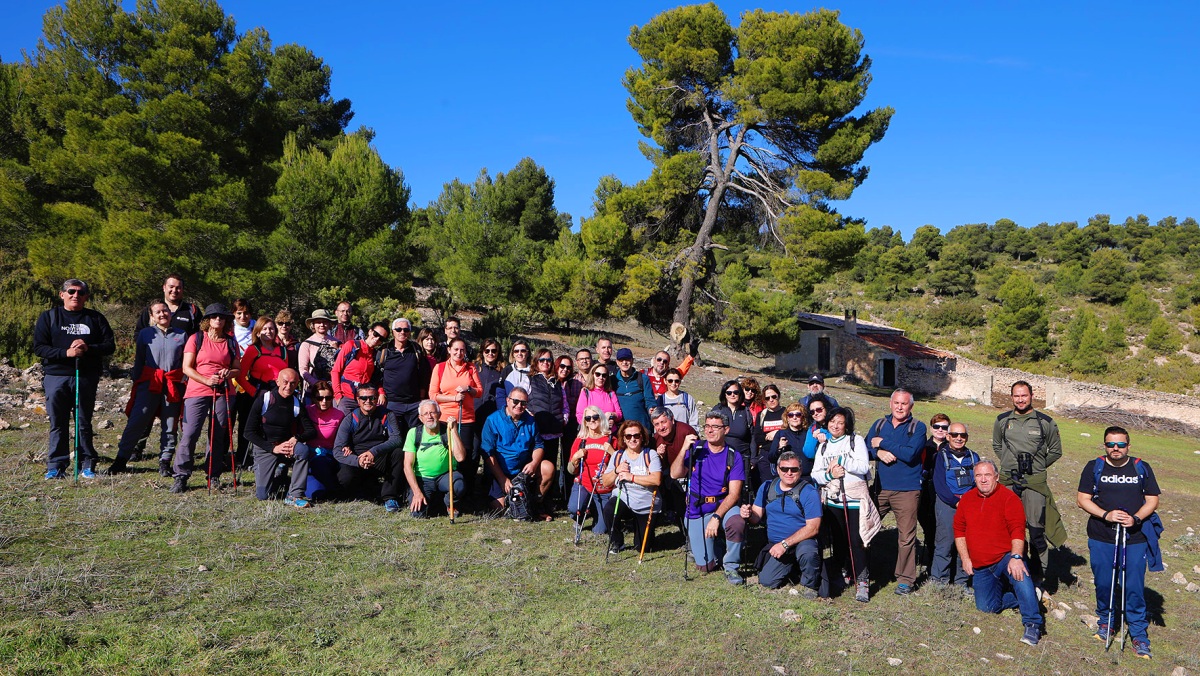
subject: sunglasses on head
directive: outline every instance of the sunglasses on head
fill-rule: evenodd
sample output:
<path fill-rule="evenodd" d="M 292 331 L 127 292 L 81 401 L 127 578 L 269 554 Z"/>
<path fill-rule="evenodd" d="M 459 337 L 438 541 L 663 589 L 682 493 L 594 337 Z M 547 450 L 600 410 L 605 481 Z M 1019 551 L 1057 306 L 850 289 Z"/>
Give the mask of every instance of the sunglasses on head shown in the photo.
<path fill-rule="evenodd" d="M 1112 448 L 1123 449 L 1129 446 L 1129 442 L 1109 442 L 1105 441 L 1103 445 L 1107 448 Z"/>
<path fill-rule="evenodd" d="M 931 426 L 937 430 L 948 430 L 949 427 L 949 423 L 936 423 Z"/>

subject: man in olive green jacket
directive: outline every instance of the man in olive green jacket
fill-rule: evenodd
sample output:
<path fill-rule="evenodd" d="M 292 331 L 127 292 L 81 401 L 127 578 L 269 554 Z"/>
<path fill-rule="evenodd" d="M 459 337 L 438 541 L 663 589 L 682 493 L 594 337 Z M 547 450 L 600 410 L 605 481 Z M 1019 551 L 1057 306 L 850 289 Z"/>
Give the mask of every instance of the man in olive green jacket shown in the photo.
<path fill-rule="evenodd" d="M 1031 556 L 1032 572 L 1038 580 L 1044 578 L 1049 556 L 1049 547 L 1062 545 L 1066 539 L 1066 533 L 1047 481 L 1047 469 L 1062 457 L 1062 446 L 1057 424 L 1050 416 L 1033 408 L 1032 388 L 1028 382 L 1016 381 L 1010 390 L 1015 410 L 998 415 L 992 434 L 993 451 L 1000 463 L 1000 480 L 1002 484 L 1013 489 L 1022 499 L 1031 548 L 1036 551 L 1036 557 Z"/>

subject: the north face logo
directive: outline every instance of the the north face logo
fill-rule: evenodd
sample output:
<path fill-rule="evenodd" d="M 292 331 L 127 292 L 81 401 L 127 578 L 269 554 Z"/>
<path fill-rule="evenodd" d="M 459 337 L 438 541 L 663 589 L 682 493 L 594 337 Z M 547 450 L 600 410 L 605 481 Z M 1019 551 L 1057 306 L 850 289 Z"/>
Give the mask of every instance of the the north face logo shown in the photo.
<path fill-rule="evenodd" d="M 1117 484 L 1135 484 L 1139 482 L 1139 478 L 1135 476 L 1115 475 L 1105 475 L 1100 478 L 1100 483 Z"/>

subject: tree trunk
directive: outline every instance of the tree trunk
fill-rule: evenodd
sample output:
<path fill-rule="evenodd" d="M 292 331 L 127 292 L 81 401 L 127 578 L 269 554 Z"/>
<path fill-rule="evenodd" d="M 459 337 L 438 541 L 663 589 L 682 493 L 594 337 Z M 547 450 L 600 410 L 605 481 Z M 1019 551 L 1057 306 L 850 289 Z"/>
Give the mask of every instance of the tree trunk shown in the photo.
<path fill-rule="evenodd" d="M 711 244 L 711 236 L 715 227 L 720 207 L 728 183 L 723 180 L 719 180 L 713 190 L 706 208 L 705 218 L 687 255 L 672 320 L 688 328 L 688 333 L 692 334 L 691 319 L 691 305 L 697 281 L 703 276 L 700 271 L 700 267 Z M 689 353 L 686 343 L 676 342 L 669 351 L 676 363 Z"/>

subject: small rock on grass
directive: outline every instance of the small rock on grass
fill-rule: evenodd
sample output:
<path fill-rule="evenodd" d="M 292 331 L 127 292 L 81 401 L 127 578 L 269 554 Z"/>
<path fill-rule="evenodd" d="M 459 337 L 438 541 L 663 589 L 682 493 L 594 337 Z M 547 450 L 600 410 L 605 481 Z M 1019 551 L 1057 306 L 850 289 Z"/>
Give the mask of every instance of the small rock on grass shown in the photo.
<path fill-rule="evenodd" d="M 978 634 L 982 633 L 981 632 L 981 629 L 978 627 L 973 627 L 972 629 L 973 633 Z"/>
<path fill-rule="evenodd" d="M 1171 676 L 1186 676 L 1189 672 L 1182 666 L 1178 666 L 1171 672 Z"/>
<path fill-rule="evenodd" d="M 1188 581 L 1185 577 L 1182 572 L 1176 572 L 1171 579 L 1173 583 L 1181 585 L 1186 585 Z"/>
<path fill-rule="evenodd" d="M 889 665 L 894 667 L 899 666 L 903 664 L 903 660 L 898 658 L 886 658 Z"/>
<path fill-rule="evenodd" d="M 985 657 L 981 657 L 980 660 L 982 662 L 985 664 L 990 664 L 990 660 L 989 659 Z"/>
<path fill-rule="evenodd" d="M 1094 615 L 1084 614 L 1079 616 L 1080 621 L 1084 624 L 1089 627 L 1096 627 L 1099 620 L 1099 618 Z"/>
<path fill-rule="evenodd" d="M 1200 591 L 1200 585 L 1198 585 L 1194 582 L 1190 582 L 1185 588 L 1187 592 L 1195 592 Z"/>
<path fill-rule="evenodd" d="M 776 665 L 772 667 L 774 671 L 780 674 L 787 674 L 786 669 L 782 666 Z"/>
<path fill-rule="evenodd" d="M 1072 608 L 1069 604 L 1063 602 L 1059 602 L 1058 605 L 1059 608 L 1065 611 L 1069 611 L 1073 609 Z"/>
<path fill-rule="evenodd" d="M 840 650 L 836 653 L 840 656 L 846 657 L 848 656 L 848 652 L 844 650 Z"/>
<path fill-rule="evenodd" d="M 786 609 L 779 615 L 782 620 L 791 622 L 798 621 L 800 618 L 799 614 L 795 611 L 791 609 Z"/>
<path fill-rule="evenodd" d="M 1200 574 L 1200 565 L 1197 565 L 1193 567 L 1193 572 L 1199 574 Z"/>
<path fill-rule="evenodd" d="M 1067 615 L 1066 611 L 1059 609 L 1055 609 L 1051 611 L 1051 616 L 1055 619 L 1061 621 L 1066 619 Z"/>
<path fill-rule="evenodd" d="M 10 423 L 3 419 L 0 419 L 0 430 L 7 430 L 12 427 L 11 423 Z"/>
<path fill-rule="evenodd" d="M 501 541 L 501 543 L 506 545 L 510 545 L 512 544 L 512 540 L 506 538 Z"/>
<path fill-rule="evenodd" d="M 207 566 L 203 565 L 199 565 L 197 570 L 199 571 L 197 572 L 209 572 L 209 568 Z"/>
<path fill-rule="evenodd" d="M 1003 660 L 1012 660 L 1013 656 L 1008 654 L 1002 653 L 996 653 L 996 657 Z"/>

